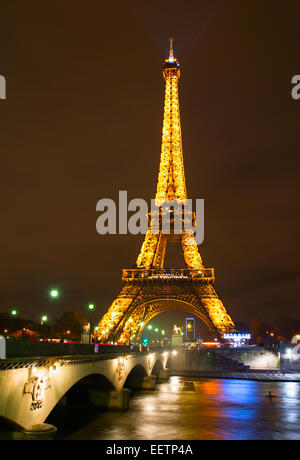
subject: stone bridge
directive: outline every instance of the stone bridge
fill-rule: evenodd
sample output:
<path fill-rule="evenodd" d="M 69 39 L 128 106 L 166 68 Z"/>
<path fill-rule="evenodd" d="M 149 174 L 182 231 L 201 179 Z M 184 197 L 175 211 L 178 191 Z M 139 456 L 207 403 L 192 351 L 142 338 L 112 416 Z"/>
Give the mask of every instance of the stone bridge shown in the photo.
<path fill-rule="evenodd" d="M 57 430 L 53 426 L 44 423 L 48 416 L 57 404 L 68 404 L 77 401 L 83 404 L 87 402 L 97 407 L 103 407 L 118 410 L 127 410 L 129 402 L 130 389 L 154 389 L 157 378 L 163 379 L 168 377 L 167 367 L 171 357 L 171 351 L 152 351 L 148 352 L 131 352 L 111 355 L 61 356 L 34 358 L 25 358 L 0 360 L 0 421 L 12 426 L 12 429 L 21 431 L 29 436 L 34 435 L 51 433 Z"/>

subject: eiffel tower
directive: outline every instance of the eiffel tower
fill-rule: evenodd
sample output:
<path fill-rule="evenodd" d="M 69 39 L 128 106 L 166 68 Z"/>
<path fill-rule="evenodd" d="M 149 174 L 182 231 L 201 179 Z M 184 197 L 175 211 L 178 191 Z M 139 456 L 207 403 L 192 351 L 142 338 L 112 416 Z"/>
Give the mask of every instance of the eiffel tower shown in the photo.
<path fill-rule="evenodd" d="M 187 195 L 183 159 L 181 130 L 179 106 L 178 83 L 180 76 L 180 68 L 178 60 L 174 57 L 173 48 L 173 39 L 170 39 L 170 49 L 169 58 L 164 61 L 163 75 L 165 82 L 165 98 L 161 154 L 156 196 L 155 201 L 159 211 L 148 213 L 148 229 L 134 269 L 125 269 L 122 276 L 123 286 L 119 294 L 98 324 L 97 337 L 101 342 L 127 343 L 131 341 L 140 339 L 143 329 L 150 320 L 157 315 L 168 310 L 183 310 L 199 318 L 206 324 L 213 335 L 221 340 L 223 333 L 235 330 L 235 326 L 214 288 L 214 269 L 204 267 L 195 239 L 195 234 L 193 230 L 194 213 L 188 217 L 181 215 L 181 219 L 187 219 L 180 234 L 174 233 L 174 225 L 170 227 L 172 231 L 164 232 L 161 224 L 162 220 L 163 204 L 174 203 L 184 204 L 187 199 Z M 181 243 L 186 268 L 176 269 L 164 269 L 164 262 L 167 243 L 175 241 Z M 174 223 L 176 210 L 172 210 L 170 221 Z M 190 221 L 190 225 L 185 224 Z"/>

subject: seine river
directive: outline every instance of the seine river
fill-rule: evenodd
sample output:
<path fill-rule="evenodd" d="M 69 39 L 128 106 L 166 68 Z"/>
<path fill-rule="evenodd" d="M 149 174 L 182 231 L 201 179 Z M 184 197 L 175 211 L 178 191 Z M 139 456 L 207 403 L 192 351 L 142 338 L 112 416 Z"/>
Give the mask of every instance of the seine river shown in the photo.
<path fill-rule="evenodd" d="M 264 382 L 240 380 L 203 379 L 176 377 L 172 376 L 167 383 L 159 384 L 156 390 L 151 392 L 140 392 L 133 395 L 130 402 L 130 409 L 126 412 L 99 412 L 80 417 L 80 422 L 63 421 L 64 433 L 61 429 L 59 439 L 70 440 L 253 440 L 258 439 L 273 440 L 300 439 L 300 383 L 288 382 Z M 270 391 L 273 397 L 268 397 Z"/>

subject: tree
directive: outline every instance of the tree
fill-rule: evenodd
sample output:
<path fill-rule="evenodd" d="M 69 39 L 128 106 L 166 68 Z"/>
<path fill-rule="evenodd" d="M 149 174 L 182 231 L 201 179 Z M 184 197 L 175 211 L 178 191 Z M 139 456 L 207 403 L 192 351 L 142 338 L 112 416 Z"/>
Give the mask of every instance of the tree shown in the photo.
<path fill-rule="evenodd" d="M 81 335 L 83 325 L 87 323 L 86 319 L 82 318 L 77 312 L 64 312 L 61 316 L 56 322 L 54 327 L 56 334 L 60 336 L 66 338 L 71 338 L 75 340 L 79 339 Z"/>

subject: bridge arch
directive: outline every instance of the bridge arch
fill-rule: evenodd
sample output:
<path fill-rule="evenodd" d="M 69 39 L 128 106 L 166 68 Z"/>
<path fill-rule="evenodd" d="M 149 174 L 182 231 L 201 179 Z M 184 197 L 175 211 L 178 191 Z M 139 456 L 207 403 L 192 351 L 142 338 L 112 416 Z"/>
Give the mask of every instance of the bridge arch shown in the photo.
<path fill-rule="evenodd" d="M 170 369 L 172 364 L 172 357 L 173 356 L 169 355 L 166 362 L 165 367 L 166 369 Z"/>
<path fill-rule="evenodd" d="M 142 380 L 148 375 L 146 370 L 144 366 L 143 365 L 139 363 L 132 368 L 128 374 L 125 381 L 123 385 L 124 388 L 135 389 L 135 388 L 139 388 Z"/>
<path fill-rule="evenodd" d="M 6 417 L 0 415 L 0 433 L 4 431 L 12 431 L 12 430 L 16 431 L 20 431 L 22 428 L 22 426 L 17 423 L 13 420 Z"/>
<path fill-rule="evenodd" d="M 152 369 L 151 374 L 156 376 L 157 378 L 159 375 L 160 371 L 164 370 L 164 367 L 162 363 L 161 359 L 158 358 L 155 363 Z"/>
<path fill-rule="evenodd" d="M 108 392 L 115 390 L 115 386 L 111 382 L 109 379 L 102 374 L 96 373 L 92 373 L 82 378 L 73 384 L 67 391 L 64 395 L 62 399 L 58 403 L 59 405 L 63 399 L 63 403 L 70 407 L 86 407 L 92 405 L 92 401 L 91 396 L 94 391 L 100 390 L 104 393 L 110 394 Z"/>

